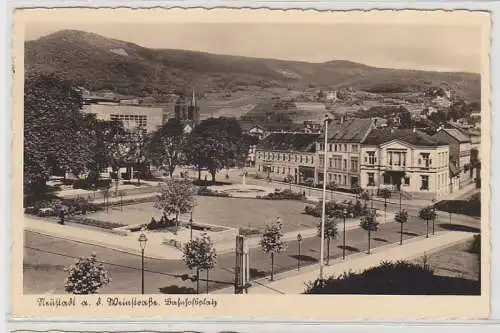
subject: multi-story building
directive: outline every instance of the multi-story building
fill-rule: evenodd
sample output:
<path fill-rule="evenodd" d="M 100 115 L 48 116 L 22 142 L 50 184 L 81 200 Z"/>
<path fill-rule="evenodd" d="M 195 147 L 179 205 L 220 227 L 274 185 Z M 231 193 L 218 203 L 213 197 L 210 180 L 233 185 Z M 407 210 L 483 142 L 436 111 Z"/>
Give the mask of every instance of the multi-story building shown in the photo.
<path fill-rule="evenodd" d="M 316 155 L 316 144 L 319 134 L 297 133 L 271 133 L 256 146 L 256 172 L 260 177 L 283 181 L 286 177 L 291 176 L 294 183 L 305 183 L 309 181 L 313 181 L 315 177 Z"/>
<path fill-rule="evenodd" d="M 410 197 L 429 199 L 437 199 L 450 192 L 449 161 L 449 144 L 418 130 L 411 130 L 373 129 L 363 141 L 361 148 L 361 187 L 373 192 L 384 187 L 397 191 L 401 190 L 410 195 Z"/>
<path fill-rule="evenodd" d="M 355 185 L 359 184 L 360 170 L 360 162 L 361 143 L 366 137 L 375 127 L 375 121 L 371 119 L 354 119 L 347 122 L 335 123 L 329 124 L 328 135 L 328 143 L 326 148 L 327 168 L 327 174 L 326 179 L 327 183 L 335 183 L 338 187 L 351 188 Z M 316 183 L 323 183 L 324 156 L 325 154 L 324 139 L 324 134 L 322 134 L 317 143 L 317 170 L 315 178 Z"/>
<path fill-rule="evenodd" d="M 458 172 L 459 183 L 459 187 L 472 183 L 471 154 L 472 145 L 470 137 L 465 134 L 461 131 L 455 128 L 442 128 L 433 136 L 442 141 L 448 143 L 449 147 L 450 171 L 453 171 L 455 177 Z M 454 185 L 450 189 L 455 190 Z"/>
<path fill-rule="evenodd" d="M 99 103 L 97 104 L 88 104 L 83 106 L 82 110 L 83 112 L 95 115 L 97 119 L 104 120 L 118 120 L 123 122 L 125 129 L 132 130 L 138 127 L 144 128 L 148 133 L 154 131 L 163 124 L 163 116 L 164 110 L 160 107 L 151 107 L 131 105 L 126 105 L 114 103 Z"/>

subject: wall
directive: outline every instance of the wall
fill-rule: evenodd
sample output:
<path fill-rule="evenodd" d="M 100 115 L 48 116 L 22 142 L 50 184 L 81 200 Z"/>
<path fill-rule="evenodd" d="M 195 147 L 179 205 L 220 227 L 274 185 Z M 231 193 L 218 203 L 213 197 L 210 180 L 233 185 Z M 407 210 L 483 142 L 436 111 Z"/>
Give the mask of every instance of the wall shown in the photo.
<path fill-rule="evenodd" d="M 127 115 L 138 115 L 147 117 L 147 124 L 146 128 L 147 132 L 151 132 L 155 131 L 158 127 L 162 125 L 163 121 L 163 116 L 164 112 L 163 108 L 155 107 L 138 106 L 132 105 L 108 104 L 92 104 L 88 105 L 84 105 L 82 109 L 83 112 L 96 114 L 97 119 L 110 121 L 112 114 Z"/>
<path fill-rule="evenodd" d="M 293 180 L 298 183 L 298 166 L 305 166 L 315 168 L 317 158 L 314 153 L 304 152 L 290 152 L 257 150 L 255 155 L 256 165 L 256 172 L 260 177 L 265 178 L 270 177 L 271 179 L 283 181 L 284 179 L 289 173 L 293 176 L 297 175 L 297 178 Z M 271 172 L 268 173 L 264 167 L 271 166 Z"/>
<path fill-rule="evenodd" d="M 402 185 L 403 191 L 411 193 L 413 197 L 429 199 L 441 197 L 449 193 L 450 189 L 449 184 L 449 165 L 448 158 L 449 150 L 448 146 L 432 147 L 415 147 L 404 142 L 394 141 L 377 147 L 373 146 L 363 146 L 361 152 L 362 165 L 360 178 L 362 188 L 380 188 L 385 187 L 383 180 L 383 175 L 385 171 L 403 171 L 409 180 L 409 185 Z M 390 166 L 388 159 L 388 150 L 399 151 L 406 151 L 406 166 Z M 377 158 L 375 165 L 369 165 L 364 161 L 368 151 L 374 151 Z M 430 164 L 428 168 L 423 168 L 423 160 L 418 164 L 419 157 L 421 153 L 429 153 Z M 428 191 L 421 190 L 422 181 L 420 177 L 425 175 L 429 176 Z M 367 186 L 369 178 L 368 173 L 374 173 L 375 186 L 371 187 Z"/>

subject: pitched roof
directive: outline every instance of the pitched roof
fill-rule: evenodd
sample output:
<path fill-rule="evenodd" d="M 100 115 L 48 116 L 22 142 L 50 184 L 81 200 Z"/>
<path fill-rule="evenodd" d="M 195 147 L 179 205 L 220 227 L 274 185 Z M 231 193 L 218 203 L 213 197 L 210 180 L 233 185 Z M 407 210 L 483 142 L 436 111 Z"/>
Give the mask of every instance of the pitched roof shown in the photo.
<path fill-rule="evenodd" d="M 256 146 L 258 150 L 288 151 L 315 152 L 315 143 L 318 138 L 319 134 L 295 133 L 272 133 Z"/>
<path fill-rule="evenodd" d="M 372 119 L 354 119 L 349 122 L 340 125 L 340 126 L 337 130 L 333 132 L 331 136 L 329 134 L 329 141 L 336 142 L 361 142 L 365 137 L 371 129 L 373 123 Z"/>
<path fill-rule="evenodd" d="M 440 130 L 444 132 L 445 132 L 449 135 L 454 138 L 461 143 L 465 142 L 469 142 L 471 141 L 470 137 L 465 134 L 461 131 L 455 128 L 444 128 Z"/>
<path fill-rule="evenodd" d="M 447 145 L 447 143 L 439 140 L 438 139 L 418 130 L 404 129 L 398 129 L 394 130 L 387 128 L 381 129 L 375 129 L 371 131 L 363 142 L 365 144 L 378 145 L 395 140 L 400 140 L 409 144 L 417 146 L 436 146 Z"/>

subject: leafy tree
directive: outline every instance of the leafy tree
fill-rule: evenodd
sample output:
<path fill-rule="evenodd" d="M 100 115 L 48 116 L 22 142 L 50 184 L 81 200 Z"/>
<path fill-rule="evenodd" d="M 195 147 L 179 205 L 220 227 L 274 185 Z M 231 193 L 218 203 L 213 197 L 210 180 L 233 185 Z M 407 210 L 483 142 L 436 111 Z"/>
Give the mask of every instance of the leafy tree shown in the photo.
<path fill-rule="evenodd" d="M 355 184 L 352 186 L 352 190 L 355 195 L 355 199 L 358 200 L 358 196 L 362 193 L 362 189 L 359 184 Z"/>
<path fill-rule="evenodd" d="M 184 245 L 183 254 L 183 260 L 186 265 L 189 269 L 196 269 L 197 293 L 199 293 L 199 275 L 201 270 L 207 270 L 207 293 L 208 291 L 208 277 L 209 271 L 215 267 L 217 255 L 213 243 L 210 239 L 207 234 L 203 234 L 201 238 L 196 238 L 188 242 Z"/>
<path fill-rule="evenodd" d="M 362 217 L 360 223 L 360 227 L 368 232 L 368 254 L 370 254 L 371 234 L 371 232 L 379 230 L 378 229 L 379 222 L 376 220 L 376 216 L 372 212 L 367 215 Z"/>
<path fill-rule="evenodd" d="M 432 220 L 433 220 L 433 224 L 436 216 L 435 210 L 433 207 L 429 206 L 425 207 L 423 207 L 423 208 L 419 210 L 419 217 L 424 220 L 426 221 L 426 236 L 428 239 L 429 235 L 429 221 Z"/>
<path fill-rule="evenodd" d="M 379 196 L 383 198 L 384 200 L 384 213 L 386 213 L 387 207 L 387 199 L 391 198 L 391 192 L 390 190 L 386 188 L 382 188 L 379 192 Z"/>
<path fill-rule="evenodd" d="M 186 155 L 189 163 L 196 166 L 199 171 L 199 177 L 203 167 L 207 168 L 212 176 L 212 180 L 215 181 L 216 172 L 225 167 L 228 168 L 237 165 L 238 161 L 238 155 L 241 155 L 243 142 L 241 128 L 236 119 L 220 117 L 221 118 L 209 118 L 203 121 L 195 128 L 191 134 L 191 139 L 186 151 Z"/>
<path fill-rule="evenodd" d="M 400 223 L 400 228 L 401 226 L 400 233 L 400 245 L 404 244 L 403 243 L 403 226 L 408 220 L 408 213 L 406 210 L 402 210 L 395 214 L 395 222 Z"/>
<path fill-rule="evenodd" d="M 324 233 L 325 239 L 327 242 L 327 265 L 329 264 L 330 256 L 330 242 L 338 237 L 338 233 L 337 222 L 334 217 L 332 217 L 325 220 L 325 224 Z M 317 233 L 320 238 L 321 236 L 321 224 L 320 222 L 317 226 Z M 341 212 L 337 211 L 335 215 L 340 217 Z"/>
<path fill-rule="evenodd" d="M 195 197 L 194 199 L 195 190 L 194 186 L 189 181 L 181 180 L 174 180 L 170 179 L 161 185 L 161 192 L 154 205 L 154 207 L 161 210 L 166 214 L 175 214 L 177 228 L 179 223 L 178 219 L 180 214 L 185 214 L 192 211 L 195 205 Z"/>
<path fill-rule="evenodd" d="M 267 225 L 263 233 L 260 241 L 260 245 L 263 251 L 267 254 L 271 254 L 271 282 L 274 278 L 274 255 L 283 252 L 286 248 L 286 243 L 282 239 L 284 235 L 282 231 L 282 225 L 280 221 L 278 221 L 272 224 Z"/>
<path fill-rule="evenodd" d="M 74 294 L 96 294 L 102 286 L 109 284 L 111 280 L 108 273 L 100 262 L 99 264 L 94 253 L 89 257 L 80 257 L 75 263 L 64 270 L 68 272 L 68 276 L 66 280 L 65 287 L 66 292 Z"/>
<path fill-rule="evenodd" d="M 413 127 L 413 122 L 411 114 L 406 108 L 402 107 L 401 107 L 398 114 L 399 122 L 399 128 L 404 129 L 409 129 Z"/>
<path fill-rule="evenodd" d="M 91 171 L 89 178 L 93 178 L 97 180 L 100 172 L 113 164 L 112 151 L 108 148 L 115 142 L 125 135 L 125 130 L 121 121 L 107 121 L 94 119 L 92 125 L 92 134 L 96 139 L 92 150 L 94 154 L 89 167 Z"/>
<path fill-rule="evenodd" d="M 124 132 L 120 133 L 116 133 L 112 140 L 108 142 L 108 146 L 106 148 L 109 153 L 110 165 L 113 171 L 116 175 L 115 190 L 115 195 L 119 194 L 118 193 L 118 189 L 120 177 L 120 168 L 128 164 L 131 152 L 131 147 L 128 133 Z"/>
<path fill-rule="evenodd" d="M 362 191 L 359 196 L 360 200 L 364 200 L 365 202 L 365 207 L 369 206 L 367 204 L 367 203 L 370 199 L 370 195 L 367 190 L 363 191 Z"/>
<path fill-rule="evenodd" d="M 294 178 L 291 174 L 287 174 L 285 178 L 284 177 L 284 182 L 289 184 L 289 188 L 291 191 L 292 184 L 294 180 Z"/>
<path fill-rule="evenodd" d="M 81 92 L 75 89 L 72 84 L 52 74 L 28 73 L 25 78 L 24 111 L 24 183 L 25 190 L 37 192 L 45 188 L 45 182 L 51 174 L 58 172 L 71 172 L 78 175 L 85 169 L 92 159 L 92 147 L 94 140 L 91 133 L 89 124 L 93 117 L 81 112 L 82 102 Z"/>
<path fill-rule="evenodd" d="M 184 152 L 187 146 L 187 137 L 183 130 L 182 125 L 177 119 L 171 119 L 166 123 L 152 135 L 151 139 L 148 146 L 148 151 L 154 165 L 167 171 L 172 179 L 176 167 L 180 165 L 184 162 Z"/>
<path fill-rule="evenodd" d="M 128 135 L 128 144 L 130 148 L 128 158 L 129 163 L 136 168 L 137 174 L 138 185 L 140 185 L 140 177 L 144 170 L 147 154 L 147 148 L 146 146 L 147 138 L 144 127 L 138 126 L 132 131 Z M 133 174 L 131 172 L 131 178 L 133 178 Z"/>

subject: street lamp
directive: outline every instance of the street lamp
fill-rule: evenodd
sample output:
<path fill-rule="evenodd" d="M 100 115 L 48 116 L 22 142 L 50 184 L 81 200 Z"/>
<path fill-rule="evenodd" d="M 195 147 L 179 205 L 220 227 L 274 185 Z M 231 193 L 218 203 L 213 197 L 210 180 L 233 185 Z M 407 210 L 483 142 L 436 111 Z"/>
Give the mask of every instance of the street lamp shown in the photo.
<path fill-rule="evenodd" d="M 193 213 L 191 209 L 189 224 L 190 226 L 190 240 L 192 240 L 193 236 Z"/>
<path fill-rule="evenodd" d="M 141 291 L 143 295 L 144 293 L 144 251 L 146 246 L 147 240 L 147 238 L 145 234 L 143 233 L 141 233 L 138 239 L 141 250 L 141 264 L 142 262 L 141 268 L 142 276 Z"/>
<path fill-rule="evenodd" d="M 436 200 L 434 199 L 432 199 L 432 204 L 433 202 L 432 206 L 433 216 L 432 214 L 433 218 L 432 233 L 434 236 L 435 234 L 435 225 L 436 211 L 435 204 Z"/>
<path fill-rule="evenodd" d="M 324 249 L 325 229 L 326 207 L 326 181 L 323 181 L 323 188 L 322 209 L 321 232 L 320 255 L 320 274 L 319 278 L 322 279 L 324 278 Z M 328 132 L 328 126 L 330 119 L 326 113 L 324 123 L 325 123 L 324 140 L 324 156 L 323 175 L 326 175 L 327 165 L 327 158 Z"/>
<path fill-rule="evenodd" d="M 345 259 L 346 245 L 346 220 L 347 210 L 348 209 L 344 208 L 343 213 L 343 259 Z"/>
<path fill-rule="evenodd" d="M 298 262 L 297 266 L 299 272 L 300 270 L 300 266 L 301 250 L 301 246 L 302 236 L 300 233 L 297 235 L 298 247 Z"/>

